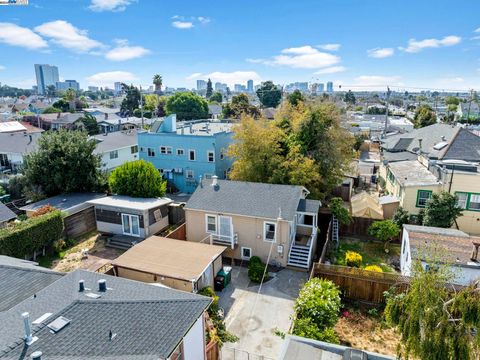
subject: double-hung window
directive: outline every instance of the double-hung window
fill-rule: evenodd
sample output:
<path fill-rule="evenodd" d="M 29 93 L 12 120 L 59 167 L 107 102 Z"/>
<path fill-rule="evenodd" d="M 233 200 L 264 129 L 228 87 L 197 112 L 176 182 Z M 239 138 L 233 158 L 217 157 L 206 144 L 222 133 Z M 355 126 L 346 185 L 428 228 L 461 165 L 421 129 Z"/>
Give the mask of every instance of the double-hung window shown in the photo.
<path fill-rule="evenodd" d="M 458 192 L 455 194 L 457 197 L 457 206 L 461 208 L 462 209 L 467 209 L 468 199 L 469 194 L 464 192 Z"/>
<path fill-rule="evenodd" d="M 122 214 L 122 224 L 123 234 L 133 236 L 139 237 L 140 235 L 140 228 L 139 217 L 138 215 Z"/>
<path fill-rule="evenodd" d="M 110 159 L 117 159 L 118 157 L 118 150 L 113 150 L 115 151 L 110 151 Z"/>
<path fill-rule="evenodd" d="M 264 241 L 271 242 L 275 242 L 276 234 L 276 223 L 272 222 L 264 222 Z"/>
<path fill-rule="evenodd" d="M 131 154 L 139 153 L 138 152 L 138 145 L 133 145 L 135 146 L 131 146 Z"/>
<path fill-rule="evenodd" d="M 181 156 L 184 155 L 184 149 L 179 148 L 175 150 L 177 151 L 176 152 L 177 156 Z"/>
<path fill-rule="evenodd" d="M 431 198 L 432 194 L 432 191 L 430 190 L 418 190 L 417 194 L 417 198 L 416 207 L 421 208 L 425 208 L 426 206 L 427 201 Z"/>
<path fill-rule="evenodd" d="M 191 149 L 189 151 L 189 160 L 191 161 L 195 161 L 196 159 L 196 151 Z"/>
<path fill-rule="evenodd" d="M 207 213 L 206 218 L 206 232 L 209 233 L 216 234 L 217 232 L 217 216 L 213 215 L 208 215 Z"/>
<path fill-rule="evenodd" d="M 155 149 L 153 148 L 148 148 L 147 151 L 147 156 L 150 157 L 154 157 L 155 155 Z"/>
<path fill-rule="evenodd" d="M 172 147 L 168 146 L 161 146 L 160 149 L 160 153 L 163 154 L 168 154 L 168 155 L 172 154 Z"/>
<path fill-rule="evenodd" d="M 214 162 L 215 160 L 215 155 L 214 151 L 208 151 L 207 158 L 208 158 L 208 162 Z"/>
<path fill-rule="evenodd" d="M 469 210 L 480 211 L 480 194 L 475 194 L 471 193 L 469 197 L 468 208 Z"/>
<path fill-rule="evenodd" d="M 193 179 L 194 177 L 194 171 L 190 169 L 187 169 L 185 173 L 186 174 L 186 178 L 189 179 Z"/>

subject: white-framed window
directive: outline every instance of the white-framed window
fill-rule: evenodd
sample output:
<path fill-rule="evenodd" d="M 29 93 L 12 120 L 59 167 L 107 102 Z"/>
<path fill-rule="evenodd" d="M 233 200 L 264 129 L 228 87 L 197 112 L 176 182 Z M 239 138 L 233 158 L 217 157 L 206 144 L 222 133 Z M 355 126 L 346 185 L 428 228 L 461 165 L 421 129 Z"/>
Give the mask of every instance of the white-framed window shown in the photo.
<path fill-rule="evenodd" d="M 160 148 L 160 152 L 161 154 L 165 154 L 169 155 L 172 154 L 172 147 L 168 146 L 161 146 Z"/>
<path fill-rule="evenodd" d="M 469 210 L 480 210 L 480 194 L 475 194 L 471 193 L 470 196 L 468 207 Z"/>
<path fill-rule="evenodd" d="M 139 153 L 138 152 L 138 145 L 133 145 L 135 146 L 131 146 L 131 154 Z"/>
<path fill-rule="evenodd" d="M 196 161 L 196 151 L 192 149 L 189 149 L 189 161 Z"/>
<path fill-rule="evenodd" d="M 264 241 L 271 242 L 275 242 L 276 238 L 276 223 L 272 222 L 269 222 L 265 221 L 264 224 Z"/>
<path fill-rule="evenodd" d="M 214 151 L 209 151 L 208 150 L 207 155 L 208 162 L 214 162 L 215 160 L 215 155 Z"/>
<path fill-rule="evenodd" d="M 133 236 L 139 237 L 140 235 L 140 228 L 139 217 L 138 215 L 122 214 L 121 213 L 122 221 L 122 226 L 123 234 Z"/>
<path fill-rule="evenodd" d="M 118 157 L 118 150 L 113 150 L 115 151 L 110 151 L 110 159 L 117 159 Z"/>
<path fill-rule="evenodd" d="M 461 192 L 457 192 L 456 194 L 457 198 L 457 206 L 463 209 L 467 209 L 468 197 L 468 193 Z"/>
<path fill-rule="evenodd" d="M 189 179 L 193 179 L 194 177 L 194 171 L 191 169 L 187 169 L 185 173 L 186 178 Z"/>
<path fill-rule="evenodd" d="M 217 216 L 215 215 L 206 214 L 206 231 L 207 233 L 216 234 L 217 232 Z"/>
<path fill-rule="evenodd" d="M 150 157 L 154 157 L 155 155 L 155 149 L 153 148 L 147 148 L 147 156 Z"/>
<path fill-rule="evenodd" d="M 241 258 L 244 260 L 250 260 L 250 259 L 252 256 L 252 249 L 248 247 L 241 247 Z"/>
<path fill-rule="evenodd" d="M 176 153 L 179 157 L 180 156 L 184 155 L 184 149 L 180 148 L 176 149 Z"/>

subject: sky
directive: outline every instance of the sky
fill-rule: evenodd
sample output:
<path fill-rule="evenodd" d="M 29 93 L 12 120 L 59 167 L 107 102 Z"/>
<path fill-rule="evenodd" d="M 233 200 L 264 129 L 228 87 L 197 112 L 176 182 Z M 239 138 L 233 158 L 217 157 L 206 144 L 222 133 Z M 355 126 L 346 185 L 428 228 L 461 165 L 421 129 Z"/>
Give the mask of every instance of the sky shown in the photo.
<path fill-rule="evenodd" d="M 441 0 L 252 0 L 235 1 L 222 0 L 30 0 L 28 6 L 0 6 L 0 83 L 29 89 L 35 82 L 34 63 L 44 63 L 58 66 L 61 80 L 72 79 L 79 81 L 82 88 L 89 86 L 113 86 L 115 80 L 150 87 L 154 73 L 162 74 L 164 86 L 193 88 L 198 78 L 224 82 L 231 86 L 252 79 L 255 84 L 268 80 L 282 85 L 297 81 L 313 83 L 333 81 L 335 90 L 382 90 L 388 86 L 399 91 L 420 88 L 457 91 L 480 88 L 480 2 L 468 0 L 447 1 Z"/>

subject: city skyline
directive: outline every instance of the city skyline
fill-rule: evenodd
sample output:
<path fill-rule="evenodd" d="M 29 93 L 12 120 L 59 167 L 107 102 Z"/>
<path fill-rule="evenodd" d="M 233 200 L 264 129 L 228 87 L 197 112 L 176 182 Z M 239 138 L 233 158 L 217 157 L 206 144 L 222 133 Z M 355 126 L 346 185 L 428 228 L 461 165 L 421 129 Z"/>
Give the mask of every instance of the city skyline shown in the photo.
<path fill-rule="evenodd" d="M 257 84 L 268 79 L 282 85 L 297 82 L 320 83 L 334 82 L 335 89 L 382 90 L 388 85 L 396 90 L 426 87 L 441 90 L 459 90 L 478 89 L 480 82 L 480 23 L 473 15 L 480 9 L 480 5 L 463 0 L 456 4 L 460 8 L 467 6 L 471 9 L 459 24 L 451 21 L 451 4 L 443 0 L 436 3 L 436 7 L 408 0 L 400 4 L 375 0 L 360 4 L 352 0 L 318 2 L 306 0 L 300 4 L 284 1 L 269 3 L 226 4 L 214 1 L 204 5 L 190 0 L 182 3 L 162 3 L 161 9 L 153 0 L 78 0 L 64 0 L 53 3 L 30 2 L 26 7 L 4 7 L 0 24 L 0 51 L 5 55 L 0 62 L 0 83 L 29 89 L 36 83 L 34 74 L 30 70 L 33 64 L 50 64 L 58 66 L 67 79 L 76 79 L 84 89 L 93 86 L 113 87 L 114 82 L 121 81 L 149 87 L 154 73 L 162 74 L 165 86 L 196 88 L 196 80 L 209 78 L 214 82 L 226 83 L 232 90 L 235 84 L 244 84 L 251 79 Z M 134 31 L 127 24 L 142 23 Z M 9 58 L 17 59 L 14 63 L 8 63 Z"/>

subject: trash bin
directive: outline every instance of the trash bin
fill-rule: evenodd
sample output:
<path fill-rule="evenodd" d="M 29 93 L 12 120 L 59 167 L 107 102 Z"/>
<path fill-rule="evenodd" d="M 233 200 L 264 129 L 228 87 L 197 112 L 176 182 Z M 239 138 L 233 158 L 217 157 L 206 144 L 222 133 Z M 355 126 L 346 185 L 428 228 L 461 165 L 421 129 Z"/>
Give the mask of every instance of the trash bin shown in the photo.
<path fill-rule="evenodd" d="M 232 267 L 226 266 L 219 271 L 217 275 L 225 277 L 224 278 L 224 287 L 227 287 L 228 285 L 231 281 L 231 273 Z"/>
<path fill-rule="evenodd" d="M 214 279 L 214 290 L 217 291 L 221 291 L 224 289 L 225 285 L 225 277 L 220 275 L 217 275 Z"/>

